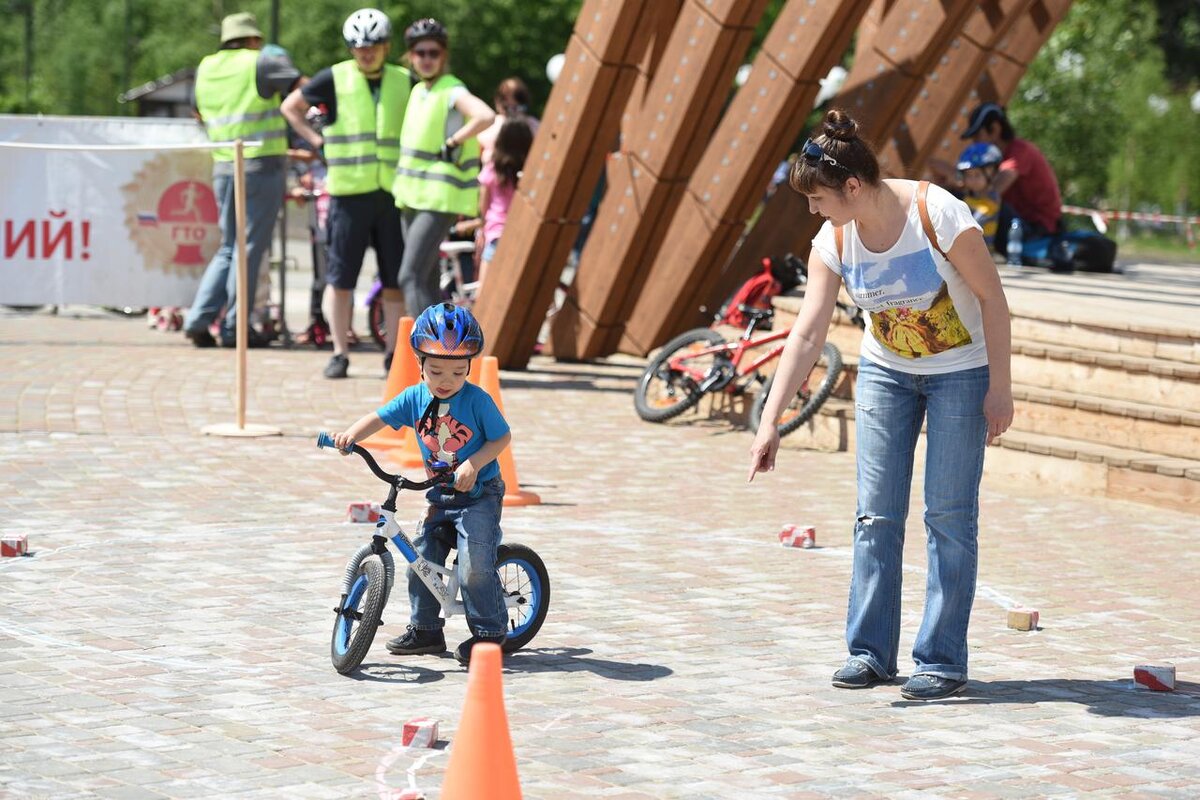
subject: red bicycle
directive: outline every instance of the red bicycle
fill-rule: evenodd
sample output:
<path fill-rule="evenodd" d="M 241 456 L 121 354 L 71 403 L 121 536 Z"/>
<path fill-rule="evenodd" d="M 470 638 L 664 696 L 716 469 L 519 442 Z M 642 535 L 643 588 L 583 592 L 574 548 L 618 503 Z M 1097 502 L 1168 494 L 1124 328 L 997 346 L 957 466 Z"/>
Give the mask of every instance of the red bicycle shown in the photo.
<path fill-rule="evenodd" d="M 643 420 L 654 422 L 666 421 L 695 406 L 707 392 L 742 395 L 753 384 L 760 385 L 750 412 L 749 425 L 756 431 L 775 375 L 764 376 L 759 369 L 781 355 L 789 330 L 754 337 L 755 329 L 769 326 L 775 310 L 738 306 L 748 320 L 744 332 L 737 340 L 728 341 L 712 328 L 698 328 L 681 334 L 665 344 L 646 368 L 635 390 L 635 409 Z M 790 434 L 813 417 L 832 392 L 843 369 L 842 354 L 832 342 L 826 342 L 817 363 L 786 408 L 778 424 L 780 436 Z M 866 326 L 861 309 L 839 302 L 838 307 L 860 328 Z M 747 351 L 777 342 L 769 351 L 743 366 Z M 806 280 L 803 263 L 789 254 L 788 259 Z"/>

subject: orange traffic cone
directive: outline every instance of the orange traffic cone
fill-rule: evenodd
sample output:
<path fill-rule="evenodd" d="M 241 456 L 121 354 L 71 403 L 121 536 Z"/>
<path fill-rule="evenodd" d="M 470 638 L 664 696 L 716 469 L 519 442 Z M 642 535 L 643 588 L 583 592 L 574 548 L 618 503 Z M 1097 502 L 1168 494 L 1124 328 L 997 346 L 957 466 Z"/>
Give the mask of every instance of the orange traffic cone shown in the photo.
<path fill-rule="evenodd" d="M 408 345 L 414 323 L 414 318 L 405 316 L 400 319 L 396 341 L 397 345 L 387 379 L 383 400 L 385 404 L 409 387 L 420 381 L 420 368 L 415 354 Z M 398 431 L 386 425 L 382 430 L 367 438 L 362 444 L 367 447 L 388 450 L 387 459 L 406 467 L 420 466 L 424 463 L 413 429 L 406 427 Z"/>
<path fill-rule="evenodd" d="M 506 493 L 503 500 L 505 506 L 537 505 L 541 502 L 538 494 L 520 489 L 511 444 L 498 457 L 502 478 L 506 487 Z M 480 368 L 469 372 L 467 379 L 483 388 L 491 397 L 503 415 L 504 409 L 500 391 L 498 359 L 492 355 L 482 358 Z"/>
<path fill-rule="evenodd" d="M 442 800 L 519 800 L 521 795 L 515 759 L 504 706 L 501 672 L 501 648 L 495 643 L 479 643 L 472 648 L 467 689 L 461 721 L 451 749 L 441 793 Z"/>

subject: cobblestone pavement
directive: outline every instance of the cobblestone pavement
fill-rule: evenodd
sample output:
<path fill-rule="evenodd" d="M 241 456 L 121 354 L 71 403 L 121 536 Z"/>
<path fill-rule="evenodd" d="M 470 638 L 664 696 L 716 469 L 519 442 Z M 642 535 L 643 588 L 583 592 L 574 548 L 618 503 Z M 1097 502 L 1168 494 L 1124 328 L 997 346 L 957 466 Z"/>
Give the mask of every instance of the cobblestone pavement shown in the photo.
<path fill-rule="evenodd" d="M 786 450 L 777 471 L 746 486 L 748 433 L 702 422 L 657 426 L 638 421 L 630 399 L 636 364 L 563 365 L 537 359 L 528 371 L 502 374 L 520 478 L 546 502 L 505 512 L 506 536 L 537 548 L 554 580 L 550 618 L 530 648 L 505 660 L 506 710 L 526 798 L 735 798 L 766 797 L 1025 798 L 1082 796 L 1194 797 L 1200 789 L 1200 664 L 1194 517 L 1147 507 L 1063 496 L 1052 486 L 984 482 L 980 585 L 971 628 L 971 683 L 952 701 L 923 705 L 902 701 L 896 684 L 857 692 L 830 688 L 829 676 L 842 660 L 854 475 L 851 455 Z M 342 678 L 329 666 L 328 635 L 343 564 L 369 531 L 341 521 L 348 501 L 383 499 L 379 484 L 358 462 L 315 449 L 315 432 L 342 426 L 379 402 L 384 381 L 378 353 L 354 353 L 349 381 L 322 380 L 324 356 L 305 349 L 251 351 L 249 421 L 277 425 L 283 437 L 251 440 L 205 437 L 202 426 L 233 420 L 231 351 L 195 350 L 136 321 L 70 308 L 66 314 L 0 315 L 0 530 L 29 535 L 32 556 L 0 561 L 0 796 L 18 798 L 376 798 L 413 784 L 436 797 L 462 707 L 467 674 L 449 657 L 393 658 L 381 646 L 407 619 L 400 592 L 362 672 Z M 915 528 L 908 542 L 901 648 L 909 650 L 919 617 L 924 573 L 923 538 Z M 399 747 L 402 723 L 421 714 L 441 719 L 442 747 L 415 752 Z M 1180 689 L 1162 695 L 1133 688 L 1134 665 L 1174 661 Z M 785 521 L 815 525 L 819 549 L 783 550 L 775 535 Z M 1042 629 L 1024 634 L 1005 628 L 1005 608 L 1016 603 L 1040 609 Z M 409 497 L 401 513 L 415 519 L 420 503 Z M 458 618 L 447 630 L 466 636 Z"/>

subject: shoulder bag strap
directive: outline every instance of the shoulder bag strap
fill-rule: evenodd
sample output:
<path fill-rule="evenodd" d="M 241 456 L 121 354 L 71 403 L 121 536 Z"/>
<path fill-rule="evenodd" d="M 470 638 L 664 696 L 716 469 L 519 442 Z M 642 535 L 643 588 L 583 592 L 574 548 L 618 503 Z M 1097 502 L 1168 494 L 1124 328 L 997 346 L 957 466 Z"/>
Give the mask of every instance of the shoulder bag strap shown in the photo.
<path fill-rule="evenodd" d="M 948 261 L 948 256 L 942 249 L 937 240 L 935 231 L 927 208 L 927 193 L 930 181 L 923 180 L 918 183 L 916 198 L 919 214 L 924 231 L 928 239 L 935 249 Z"/>

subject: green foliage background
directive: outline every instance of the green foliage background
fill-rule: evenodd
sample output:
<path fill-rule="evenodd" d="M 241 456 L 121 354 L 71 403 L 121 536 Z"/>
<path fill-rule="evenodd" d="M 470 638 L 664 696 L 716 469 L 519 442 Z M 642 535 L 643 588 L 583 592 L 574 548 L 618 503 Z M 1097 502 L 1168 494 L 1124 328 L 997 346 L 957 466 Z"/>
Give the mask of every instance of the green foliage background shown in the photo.
<path fill-rule="evenodd" d="M 108 115 L 135 113 L 134 109 L 116 102 L 123 91 L 194 64 L 216 49 L 221 17 L 239 11 L 253 11 L 270 39 L 271 0 L 29 0 L 0 0 L 9 24 L 0 27 L 0 112 Z M 451 33 L 452 68 L 475 93 L 488 100 L 499 81 L 513 74 L 522 77 L 530 86 L 539 108 L 550 93 L 544 67 L 549 57 L 564 50 L 582 0 L 415 0 L 375 4 L 389 15 L 396 29 L 391 57 L 396 61 L 403 51 L 402 29 L 413 20 L 431 15 L 446 24 Z M 289 50 L 298 67 L 307 75 L 349 57 L 341 36 L 341 25 L 351 12 L 368 4 L 361 0 L 279 0 L 279 43 Z M 26 86 L 26 18 L 33 9 L 33 80 Z"/>
<path fill-rule="evenodd" d="M 1117 208 L 1156 206 L 1168 211 L 1200 208 L 1200 114 L 1191 108 L 1191 97 L 1200 90 L 1200 2 L 1189 0 L 1077 0 L 1029 69 L 1008 108 L 1017 133 L 1041 146 L 1061 179 L 1065 201 L 1086 204 L 1102 203 Z"/>
<path fill-rule="evenodd" d="M 1153 204 L 1168 210 L 1200 207 L 1200 115 L 1190 107 L 1192 95 L 1200 90 L 1200 0 L 1075 0 L 1070 12 L 1030 68 L 1009 108 L 1019 134 L 1041 145 L 1058 172 L 1067 201 L 1126 208 Z M 215 49 L 220 19 L 229 12 L 255 11 L 264 30 L 270 34 L 271 0 L 0 0 L 8 24 L 0 27 L 0 112 L 107 115 L 135 113 L 133 107 L 116 102 L 120 92 L 194 64 Z M 381 4 L 399 30 L 416 17 L 435 16 L 451 29 L 453 70 L 479 95 L 488 99 L 501 78 L 518 74 L 532 86 L 535 112 L 544 104 L 550 88 L 544 72 L 547 59 L 564 49 L 582 0 L 409 0 Z M 308 75 L 347 56 L 340 34 L 342 21 L 364 1 L 279 0 L 280 42 Z M 785 2 L 772 0 L 753 40 L 756 48 Z M 398 57 L 403 46 L 398 30 L 392 57 Z"/>

